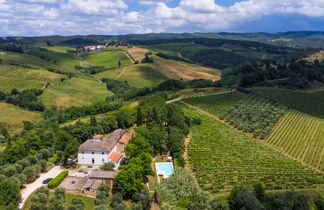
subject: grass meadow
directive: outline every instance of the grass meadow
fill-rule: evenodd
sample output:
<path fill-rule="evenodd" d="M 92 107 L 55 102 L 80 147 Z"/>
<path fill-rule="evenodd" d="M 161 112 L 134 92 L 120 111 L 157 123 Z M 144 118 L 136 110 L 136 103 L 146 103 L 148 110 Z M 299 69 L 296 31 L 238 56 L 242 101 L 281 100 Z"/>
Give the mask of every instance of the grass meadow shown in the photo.
<path fill-rule="evenodd" d="M 43 102 L 46 106 L 53 106 L 53 105 L 61 107 L 67 107 L 76 106 L 89 105 L 95 102 L 104 100 L 108 96 L 114 95 L 113 93 L 107 90 L 105 84 L 99 82 L 95 80 L 91 80 L 79 78 L 74 78 L 67 80 L 60 84 L 51 86 L 47 89 L 44 92 L 38 99 Z"/>
<path fill-rule="evenodd" d="M 0 91 L 8 92 L 15 88 L 19 90 L 31 89 L 32 88 L 41 89 L 46 84 L 55 84 L 60 83 L 61 78 L 66 78 L 65 75 L 58 74 L 43 70 L 37 70 L 15 66 L 9 65 L 0 65 Z"/>
<path fill-rule="evenodd" d="M 122 66 L 127 65 L 128 65 L 132 63 L 130 59 L 127 57 L 123 51 L 119 51 L 115 50 L 117 51 L 96 51 L 88 53 L 84 53 L 82 56 L 83 59 L 87 62 L 92 65 L 98 66 L 102 66 L 108 68 L 118 67 L 118 62 L 120 61 Z"/>
<path fill-rule="evenodd" d="M 167 79 L 166 77 L 159 72 L 154 69 L 152 65 L 146 64 L 136 64 L 138 65 L 134 65 L 120 68 L 106 71 L 98 74 L 97 73 L 96 77 L 101 78 L 116 79 L 120 81 L 126 81 L 132 86 L 140 88 L 147 87 L 152 87 L 157 85 Z"/>
<path fill-rule="evenodd" d="M 28 121 L 35 122 L 41 120 L 42 118 L 40 113 L 24 110 L 16 106 L 10 104 L 4 103 L 0 103 L 0 121 L 4 122 L 8 124 L 8 129 L 11 134 L 18 132 L 23 128 L 23 121 Z"/>

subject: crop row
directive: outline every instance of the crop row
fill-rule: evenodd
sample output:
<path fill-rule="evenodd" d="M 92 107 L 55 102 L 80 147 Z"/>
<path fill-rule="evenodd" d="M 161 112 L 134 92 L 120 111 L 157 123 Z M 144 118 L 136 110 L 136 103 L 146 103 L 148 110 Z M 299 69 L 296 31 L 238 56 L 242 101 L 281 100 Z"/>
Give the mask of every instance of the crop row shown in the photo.
<path fill-rule="evenodd" d="M 270 144 L 285 154 L 287 154 L 302 162 L 307 164 L 324 172 L 324 121 L 316 119 L 300 113 L 290 111 L 284 116 L 273 130 L 270 135 L 265 141 Z"/>
<path fill-rule="evenodd" d="M 183 99 L 184 102 L 188 103 L 207 111 L 208 112 L 214 115 L 218 116 L 222 114 L 230 109 L 234 106 L 239 103 L 240 100 L 246 97 L 246 95 L 242 93 L 236 92 L 232 92 L 223 94 L 215 95 L 198 97 L 194 97 Z"/>
<path fill-rule="evenodd" d="M 262 139 L 266 138 L 269 134 L 275 125 L 284 114 L 288 108 L 271 100 L 255 95 L 250 95 L 236 105 L 231 109 L 221 115 L 220 114 L 220 119 L 224 120 L 234 126 L 238 129 L 249 133 L 253 133 L 254 137 L 258 137 Z"/>
<path fill-rule="evenodd" d="M 188 147 L 189 162 L 199 184 L 202 188 L 211 192 L 215 193 L 221 190 L 229 191 L 232 187 L 240 185 L 250 187 L 257 183 L 261 183 L 268 189 L 297 189 L 314 187 L 317 184 L 323 183 L 323 175 L 320 174 L 302 165 L 296 161 L 289 159 L 256 141 L 252 138 L 243 134 L 238 131 L 195 111 L 188 108 L 184 112 L 192 117 L 199 117 L 202 121 L 201 125 L 195 125 L 191 128 L 192 138 Z"/>

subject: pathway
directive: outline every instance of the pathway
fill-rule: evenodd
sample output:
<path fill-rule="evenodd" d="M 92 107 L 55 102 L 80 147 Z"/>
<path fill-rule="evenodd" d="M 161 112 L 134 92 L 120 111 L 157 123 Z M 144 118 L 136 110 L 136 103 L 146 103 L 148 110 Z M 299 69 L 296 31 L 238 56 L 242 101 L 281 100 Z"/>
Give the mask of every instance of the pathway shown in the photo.
<path fill-rule="evenodd" d="M 19 209 L 23 209 L 22 208 L 24 205 L 29 196 L 36 190 L 41 187 L 45 185 L 45 184 L 41 183 L 44 182 L 42 181 L 48 178 L 53 178 L 55 177 L 63 171 L 64 170 L 59 167 L 61 166 L 55 166 L 49 171 L 40 175 L 40 177 L 35 181 L 33 183 L 27 184 L 25 186 L 20 192 L 20 193 L 22 197 L 21 203 L 19 205 Z"/>

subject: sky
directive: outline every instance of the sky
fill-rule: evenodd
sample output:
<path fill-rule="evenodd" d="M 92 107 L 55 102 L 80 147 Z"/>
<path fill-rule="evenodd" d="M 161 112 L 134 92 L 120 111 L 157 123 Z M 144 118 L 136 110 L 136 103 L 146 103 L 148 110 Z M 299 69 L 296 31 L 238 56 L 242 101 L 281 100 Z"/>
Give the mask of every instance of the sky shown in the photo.
<path fill-rule="evenodd" d="M 109 35 L 155 33 L 210 32 L 267 32 L 302 31 L 324 31 L 324 0 L 0 0 L 0 36 L 33 36 L 56 35 L 83 35 L 96 34 Z"/>

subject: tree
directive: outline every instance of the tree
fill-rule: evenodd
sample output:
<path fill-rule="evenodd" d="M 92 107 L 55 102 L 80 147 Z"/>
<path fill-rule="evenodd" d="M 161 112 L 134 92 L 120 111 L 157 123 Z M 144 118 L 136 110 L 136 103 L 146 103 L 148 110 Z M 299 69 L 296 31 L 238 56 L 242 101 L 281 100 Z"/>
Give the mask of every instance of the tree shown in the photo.
<path fill-rule="evenodd" d="M 262 207 L 260 203 L 255 196 L 246 189 L 242 188 L 235 188 L 233 189 L 232 189 L 229 200 L 229 204 L 231 209 L 235 210 L 240 209 L 251 210 L 255 210 L 262 209 Z"/>
<path fill-rule="evenodd" d="M 107 163 L 104 163 L 100 168 L 101 170 L 108 171 L 113 171 L 115 166 L 115 164 L 111 162 Z"/>
<path fill-rule="evenodd" d="M 262 184 L 259 183 L 259 184 L 254 185 L 254 192 L 256 197 L 260 202 L 264 202 L 265 200 L 265 190 Z"/>
<path fill-rule="evenodd" d="M 19 203 L 21 199 L 19 183 L 12 181 L 14 180 L 8 179 L 4 179 L 0 180 L 0 209 L 17 209 Z"/>
<path fill-rule="evenodd" d="M 132 163 L 130 163 L 121 170 L 120 171 L 115 178 L 115 182 L 117 186 L 117 188 L 122 194 L 125 198 L 130 198 L 134 193 L 139 192 L 143 189 L 143 183 L 142 185 L 143 179 L 143 169 L 142 167 Z"/>
<path fill-rule="evenodd" d="M 69 210 L 83 210 L 85 205 L 83 200 L 80 198 L 73 198 L 71 204 L 68 209 Z"/>

